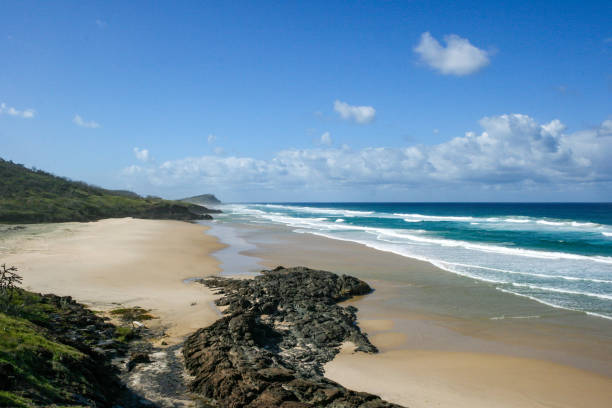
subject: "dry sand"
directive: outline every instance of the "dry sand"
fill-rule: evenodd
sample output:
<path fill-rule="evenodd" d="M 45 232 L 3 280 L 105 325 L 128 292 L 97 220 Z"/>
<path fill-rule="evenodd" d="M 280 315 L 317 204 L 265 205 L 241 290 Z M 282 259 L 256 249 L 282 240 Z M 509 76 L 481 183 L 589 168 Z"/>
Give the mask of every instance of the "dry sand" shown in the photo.
<path fill-rule="evenodd" d="M 374 355 L 352 352 L 352 348 L 347 345 L 337 357 L 325 367 L 327 377 L 349 388 L 376 394 L 387 400 L 405 405 L 412 408 L 448 407 L 459 408 L 500 407 L 516 408 L 531 407 L 585 407 L 609 407 L 612 400 L 612 383 L 609 378 L 574 368 L 545 361 L 482 353 L 405 350 L 390 351 Z"/>
<path fill-rule="evenodd" d="M 171 344 L 179 341 L 186 335 L 215 321 L 219 315 L 213 303 L 215 297 L 209 289 L 198 283 L 184 283 L 183 279 L 211 275 L 219 273 L 218 261 L 209 254 L 223 247 L 215 237 L 205 234 L 205 226 L 178 221 L 126 219 L 110 219 L 88 223 L 72 223 L 32 225 L 23 230 L 0 236 L 0 262 L 16 266 L 24 279 L 24 287 L 33 291 L 69 296 L 98 310 L 107 310 L 123 306 L 139 306 L 150 310 L 158 318 L 145 323 L 150 327 L 161 326 L 167 328 L 165 341 Z"/>

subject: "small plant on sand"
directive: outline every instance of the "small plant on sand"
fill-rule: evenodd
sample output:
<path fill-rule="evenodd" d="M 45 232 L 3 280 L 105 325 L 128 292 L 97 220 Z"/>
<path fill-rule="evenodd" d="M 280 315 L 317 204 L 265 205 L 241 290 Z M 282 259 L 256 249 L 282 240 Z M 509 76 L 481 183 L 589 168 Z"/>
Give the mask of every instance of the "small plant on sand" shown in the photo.
<path fill-rule="evenodd" d="M 149 313 L 150 311 L 137 306 L 130 308 L 121 308 L 115 309 L 110 311 L 110 314 L 119 318 L 123 321 L 126 322 L 141 321 L 154 319 L 155 317 Z"/>
<path fill-rule="evenodd" d="M 5 264 L 1 264 L 0 267 L 0 310 L 5 311 L 10 305 L 15 291 L 18 290 L 18 285 L 22 284 L 22 277 L 17 274 L 17 268 L 13 266 L 7 268 Z"/>

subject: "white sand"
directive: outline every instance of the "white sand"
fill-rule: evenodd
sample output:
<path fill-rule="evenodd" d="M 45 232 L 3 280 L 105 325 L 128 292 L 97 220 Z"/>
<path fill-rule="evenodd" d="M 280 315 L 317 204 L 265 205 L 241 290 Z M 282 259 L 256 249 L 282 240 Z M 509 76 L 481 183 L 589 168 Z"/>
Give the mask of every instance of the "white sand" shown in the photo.
<path fill-rule="evenodd" d="M 24 279 L 24 287 L 33 291 L 72 296 L 75 300 L 90 305 L 93 309 L 106 310 L 123 306 L 139 306 L 150 310 L 158 318 L 145 323 L 150 326 L 160 325 L 167 327 L 168 343 L 176 342 L 196 329 L 210 325 L 220 316 L 212 302 L 216 298 L 209 289 L 198 283 L 185 284 L 182 279 L 217 274 L 219 270 L 217 260 L 208 254 L 223 247 L 216 238 L 205 234 L 206 227 L 179 221 L 145 220 L 126 218 L 104 220 L 96 222 L 35 225 L 0 241 L 1 262 L 16 266 Z"/>

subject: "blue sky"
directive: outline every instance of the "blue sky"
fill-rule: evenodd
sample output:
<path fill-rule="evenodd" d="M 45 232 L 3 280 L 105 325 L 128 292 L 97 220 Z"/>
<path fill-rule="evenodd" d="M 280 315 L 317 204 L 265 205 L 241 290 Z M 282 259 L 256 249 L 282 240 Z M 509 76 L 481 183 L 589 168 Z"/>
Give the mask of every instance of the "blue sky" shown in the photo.
<path fill-rule="evenodd" d="M 173 198 L 213 191 L 226 201 L 340 201 L 344 200 L 457 201 L 565 201 L 612 201 L 612 49 L 612 6 L 610 2 L 437 2 L 433 1 L 371 2 L 153 2 L 4 2 L 0 6 L 0 157 L 110 188 L 122 188 Z"/>

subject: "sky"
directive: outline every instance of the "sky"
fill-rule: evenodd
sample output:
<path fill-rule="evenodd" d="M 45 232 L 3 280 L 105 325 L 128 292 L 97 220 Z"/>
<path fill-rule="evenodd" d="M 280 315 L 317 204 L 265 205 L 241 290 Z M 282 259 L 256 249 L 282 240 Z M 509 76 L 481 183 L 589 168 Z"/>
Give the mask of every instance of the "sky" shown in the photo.
<path fill-rule="evenodd" d="M 224 202 L 320 201 L 612 201 L 612 1 L 460 1 L 234 1 L 230 2 L 4 1 L 0 3 L 0 157 L 99 186 L 173 198 L 214 192 Z"/>

